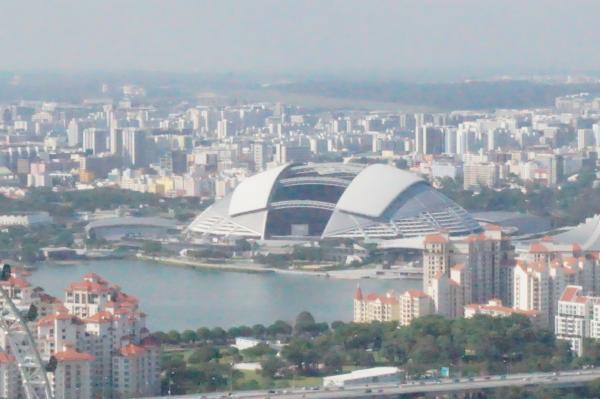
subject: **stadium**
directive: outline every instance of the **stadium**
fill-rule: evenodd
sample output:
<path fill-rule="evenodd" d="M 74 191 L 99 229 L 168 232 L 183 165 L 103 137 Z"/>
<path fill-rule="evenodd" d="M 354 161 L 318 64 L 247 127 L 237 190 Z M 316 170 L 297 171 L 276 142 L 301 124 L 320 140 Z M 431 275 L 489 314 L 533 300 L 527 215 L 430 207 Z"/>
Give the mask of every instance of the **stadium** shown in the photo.
<path fill-rule="evenodd" d="M 234 191 L 208 208 L 193 221 L 188 228 L 190 233 L 231 238 L 243 237 L 267 240 L 280 239 L 322 239 L 341 238 L 364 239 L 393 239 L 418 237 L 445 229 L 450 235 L 465 235 L 480 231 L 481 227 L 467 211 L 433 188 L 418 175 L 383 164 L 366 165 L 343 163 L 323 163 L 319 164 L 288 164 L 268 170 L 245 179 Z"/>

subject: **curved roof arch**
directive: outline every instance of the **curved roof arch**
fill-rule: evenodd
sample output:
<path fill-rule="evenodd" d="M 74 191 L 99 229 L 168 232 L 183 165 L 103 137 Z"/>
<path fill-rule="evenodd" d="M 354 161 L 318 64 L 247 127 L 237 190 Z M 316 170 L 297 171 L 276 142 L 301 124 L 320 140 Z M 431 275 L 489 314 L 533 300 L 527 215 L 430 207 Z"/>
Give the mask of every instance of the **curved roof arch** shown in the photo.
<path fill-rule="evenodd" d="M 234 216 L 267 208 L 268 204 L 273 188 L 279 177 L 291 164 L 286 164 L 246 178 L 234 190 L 230 200 L 228 212 L 229 216 Z"/>
<path fill-rule="evenodd" d="M 298 211 L 305 219 L 291 220 L 287 218 L 277 220 L 283 232 L 294 223 L 308 223 L 312 233 L 324 238 L 391 238 L 419 236 L 444 229 L 452 235 L 463 235 L 478 231 L 482 228 L 463 208 L 437 191 L 418 175 L 383 164 L 348 166 L 344 164 L 286 164 L 252 176 L 242 181 L 234 191 L 205 210 L 189 225 L 189 232 L 225 236 L 266 237 L 270 215 L 280 212 Z M 327 195 L 313 195 L 313 191 L 327 193 Z M 315 211 L 314 215 L 306 213 L 309 208 Z"/>
<path fill-rule="evenodd" d="M 378 164 L 374 164 L 365 168 L 355 177 L 339 199 L 336 208 L 344 212 L 378 218 L 401 193 L 413 185 L 419 183 L 424 183 L 425 181 L 417 175 L 388 165 Z"/>

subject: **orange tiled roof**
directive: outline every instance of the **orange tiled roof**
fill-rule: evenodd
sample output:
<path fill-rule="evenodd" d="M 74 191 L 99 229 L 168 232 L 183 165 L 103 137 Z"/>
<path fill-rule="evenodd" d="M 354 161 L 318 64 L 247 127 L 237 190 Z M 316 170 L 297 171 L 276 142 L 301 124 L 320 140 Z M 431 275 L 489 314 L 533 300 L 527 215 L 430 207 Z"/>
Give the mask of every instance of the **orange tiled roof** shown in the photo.
<path fill-rule="evenodd" d="M 562 295 L 561 293 L 560 301 L 572 302 L 575 301 L 580 291 L 579 287 L 575 286 L 567 286 L 563 291 Z"/>
<path fill-rule="evenodd" d="M 415 289 L 410 289 L 406 291 L 405 294 L 412 297 L 426 297 L 427 295 L 422 291 Z"/>
<path fill-rule="evenodd" d="M 354 299 L 362 301 L 363 300 L 363 296 L 362 291 L 360 287 L 361 286 L 358 286 L 355 292 Z"/>
<path fill-rule="evenodd" d="M 129 344 L 129 345 L 124 346 L 120 349 L 120 353 L 122 356 L 129 357 L 134 357 L 142 355 L 146 353 L 146 349 L 144 347 L 133 344 Z"/>
<path fill-rule="evenodd" d="M 12 286 L 23 289 L 28 287 L 30 286 L 28 282 L 22 278 L 20 277 L 10 277 L 8 280 L 4 281 L 0 281 L 0 285 L 5 286 Z"/>
<path fill-rule="evenodd" d="M 99 311 L 93 315 L 83 320 L 83 322 L 88 323 L 97 323 L 95 324 L 106 323 L 110 322 L 113 320 L 113 316 L 110 312 L 106 311 Z"/>
<path fill-rule="evenodd" d="M 95 359 L 93 355 L 85 352 L 79 352 L 73 349 L 68 349 L 61 352 L 55 352 L 54 356 L 58 362 L 86 361 L 92 361 Z"/>
<path fill-rule="evenodd" d="M 56 313 L 48 315 L 43 317 L 38 320 L 37 325 L 40 326 L 44 326 L 53 324 L 57 320 L 71 320 L 75 324 L 80 324 L 81 320 L 77 317 L 67 313 L 61 312 Z"/>
<path fill-rule="evenodd" d="M 544 245 L 540 243 L 533 243 L 530 245 L 529 252 L 534 253 L 544 253 L 549 252 L 547 247 Z"/>
<path fill-rule="evenodd" d="M 66 291 L 72 292 L 73 291 L 84 291 L 98 293 L 105 293 L 109 292 L 110 288 L 105 284 L 101 284 L 97 282 L 93 281 L 81 281 L 79 282 L 72 283 L 67 287 Z"/>
<path fill-rule="evenodd" d="M 424 241 L 425 243 L 430 244 L 444 244 L 448 242 L 447 238 L 440 234 L 429 234 L 425 236 Z"/>
<path fill-rule="evenodd" d="M 15 360 L 14 356 L 10 355 L 5 352 L 0 352 L 0 363 L 11 363 L 15 361 Z"/>

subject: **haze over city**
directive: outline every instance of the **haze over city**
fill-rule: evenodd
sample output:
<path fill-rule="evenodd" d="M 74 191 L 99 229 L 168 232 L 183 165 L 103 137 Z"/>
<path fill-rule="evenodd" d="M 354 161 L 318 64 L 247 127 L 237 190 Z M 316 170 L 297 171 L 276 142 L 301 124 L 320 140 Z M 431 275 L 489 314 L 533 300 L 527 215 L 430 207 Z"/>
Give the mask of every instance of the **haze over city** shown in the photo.
<path fill-rule="evenodd" d="M 600 397 L 600 107 L 600 3 L 593 1 L 336 1 L 182 1 L 31 1 L 3 1 L 0 43 L 0 399 L 109 399 L 178 397 L 182 399 L 303 399 L 460 397 L 552 399 Z"/>
<path fill-rule="evenodd" d="M 110 1 L 11 1 L 3 3 L 3 21 L 0 31 L 1 70 L 18 71 L 66 70 L 71 71 L 150 71 L 222 73 L 226 72 L 335 75 L 344 74 L 366 78 L 377 76 L 439 78 L 479 76 L 510 73 L 573 73 L 600 70 L 600 28 L 596 22 L 600 4 L 594 1 L 552 1 L 550 8 L 547 1 L 365 1 L 354 0 L 317 2 L 299 1 L 168 1 Z"/>

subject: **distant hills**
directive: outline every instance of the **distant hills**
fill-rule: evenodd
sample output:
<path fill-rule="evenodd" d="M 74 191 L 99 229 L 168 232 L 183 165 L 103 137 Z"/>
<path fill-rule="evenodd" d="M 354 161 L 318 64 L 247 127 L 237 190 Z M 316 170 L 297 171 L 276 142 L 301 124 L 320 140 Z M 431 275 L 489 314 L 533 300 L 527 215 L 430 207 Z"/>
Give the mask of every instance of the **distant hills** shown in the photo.
<path fill-rule="evenodd" d="M 543 107 L 552 105 L 557 96 L 586 92 L 600 95 L 600 83 L 571 84 L 563 83 L 546 83 L 530 80 L 488 80 L 448 83 L 423 83 L 396 81 L 362 81 L 333 78 L 309 78 L 291 79 L 268 85 L 258 82 L 259 78 L 248 75 L 150 72 L 128 72 L 124 73 L 94 72 L 78 73 L 56 72 L 35 72 L 16 74 L 0 71 L 0 101 L 37 100 L 48 100 L 77 102 L 84 98 L 109 95 L 117 98 L 121 96 L 119 88 L 125 83 L 143 85 L 152 99 L 169 99 L 174 101 L 194 99 L 201 92 L 217 93 L 227 98 L 225 102 L 278 101 L 318 108 L 341 108 L 345 106 L 360 108 L 376 108 L 381 105 L 388 109 L 454 110 Z M 100 93 L 101 83 L 109 83 L 111 93 Z"/>
<path fill-rule="evenodd" d="M 312 95 L 318 95 L 335 98 L 351 98 L 357 100 L 368 100 L 406 104 L 443 110 L 544 107 L 553 105 L 556 97 L 568 94 L 587 92 L 600 95 L 600 83 L 581 84 L 545 83 L 521 80 L 478 81 L 454 83 L 427 83 L 320 81 L 310 81 L 298 82 L 279 86 L 279 91 L 299 94 Z"/>

